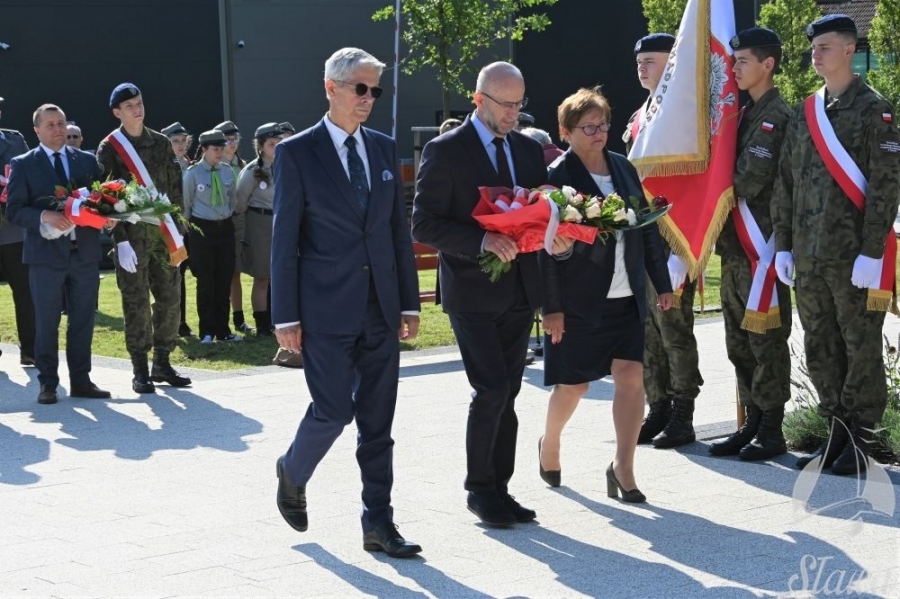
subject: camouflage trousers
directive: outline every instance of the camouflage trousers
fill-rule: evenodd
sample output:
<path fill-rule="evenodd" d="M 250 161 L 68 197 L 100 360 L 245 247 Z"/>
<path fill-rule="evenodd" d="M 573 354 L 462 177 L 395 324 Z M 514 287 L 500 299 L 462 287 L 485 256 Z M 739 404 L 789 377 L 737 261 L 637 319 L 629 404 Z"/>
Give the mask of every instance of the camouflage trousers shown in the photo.
<path fill-rule="evenodd" d="M 788 341 L 791 331 L 792 314 L 790 289 L 780 282 L 776 283 L 781 319 L 781 326 L 761 334 L 741 329 L 752 282 L 751 265 L 747 257 L 723 256 L 721 260 L 722 269 L 721 298 L 725 327 L 725 337 L 727 354 L 734 367 L 741 405 L 746 407 L 753 405 L 764 411 L 783 407 L 790 398 L 791 362 Z"/>
<path fill-rule="evenodd" d="M 819 413 L 824 416 L 848 417 L 866 425 L 873 425 L 881 420 L 887 404 L 886 379 L 882 353 L 884 312 L 866 311 L 867 290 L 858 288 L 851 284 L 852 261 L 820 261 L 813 258 L 797 256 L 795 264 L 797 308 L 804 331 L 805 358 L 811 381 L 819 396 Z"/>
<path fill-rule="evenodd" d="M 699 372 L 697 343 L 693 331 L 694 320 L 693 305 L 697 282 L 686 281 L 681 299 L 681 308 L 673 308 L 664 312 L 657 307 L 658 296 L 653 286 L 648 280 L 647 295 L 649 305 L 648 316 L 645 325 L 645 341 L 643 377 L 647 401 L 651 403 L 676 398 L 695 399 L 699 394 L 703 380 Z"/>
<path fill-rule="evenodd" d="M 154 348 L 171 352 L 175 348 L 180 319 L 180 307 L 181 301 L 180 286 L 181 274 L 178 268 L 168 264 L 168 251 L 161 236 L 155 230 L 143 235 L 132 235 L 130 241 L 138 260 L 136 273 L 130 273 L 122 269 L 116 257 L 116 276 L 122 299 L 126 345 L 127 350 L 131 356 L 145 356 Z M 152 306 L 150 300 L 151 292 L 153 297 Z"/>

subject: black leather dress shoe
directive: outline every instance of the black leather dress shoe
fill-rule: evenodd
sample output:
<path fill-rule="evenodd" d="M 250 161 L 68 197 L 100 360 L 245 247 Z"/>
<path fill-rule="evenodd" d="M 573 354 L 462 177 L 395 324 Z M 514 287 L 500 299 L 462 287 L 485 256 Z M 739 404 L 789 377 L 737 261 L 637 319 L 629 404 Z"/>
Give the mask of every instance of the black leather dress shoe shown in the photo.
<path fill-rule="evenodd" d="M 71 385 L 69 393 L 70 397 L 88 398 L 97 399 L 106 399 L 111 398 L 111 393 L 108 391 L 100 389 L 97 385 L 92 382 L 82 385 Z"/>
<path fill-rule="evenodd" d="M 38 396 L 38 404 L 53 404 L 57 403 L 58 399 L 56 390 L 56 386 L 46 385 L 42 384 L 40 392 Z"/>
<path fill-rule="evenodd" d="M 308 522 L 307 505 L 305 493 L 305 486 L 296 486 L 284 475 L 283 456 L 276 461 L 276 471 L 279 482 L 277 494 L 277 504 L 279 511 L 287 523 L 297 531 L 303 532 L 308 529 Z"/>
<path fill-rule="evenodd" d="M 535 520 L 536 516 L 536 512 L 519 504 L 512 495 L 507 494 L 501 497 L 504 505 L 515 518 L 517 523 L 523 523 Z"/>
<path fill-rule="evenodd" d="M 35 359 L 31 356 L 23 354 L 20 357 L 20 365 L 25 366 L 35 366 Z"/>
<path fill-rule="evenodd" d="M 401 536 L 395 524 L 391 522 L 385 522 L 380 525 L 371 531 L 364 533 L 363 540 L 363 548 L 367 551 L 382 551 L 391 557 L 403 558 L 407 557 L 411 557 L 421 552 L 422 549 L 420 545 L 407 541 Z"/>
<path fill-rule="evenodd" d="M 155 393 L 155 386 L 147 374 L 138 374 L 133 377 L 132 386 L 134 392 L 142 394 L 147 393 Z"/>
<path fill-rule="evenodd" d="M 480 493 L 468 492 L 467 503 L 468 510 L 474 514 L 486 525 L 492 527 L 509 527 L 516 523 L 516 516 L 509 510 L 496 492 Z"/>

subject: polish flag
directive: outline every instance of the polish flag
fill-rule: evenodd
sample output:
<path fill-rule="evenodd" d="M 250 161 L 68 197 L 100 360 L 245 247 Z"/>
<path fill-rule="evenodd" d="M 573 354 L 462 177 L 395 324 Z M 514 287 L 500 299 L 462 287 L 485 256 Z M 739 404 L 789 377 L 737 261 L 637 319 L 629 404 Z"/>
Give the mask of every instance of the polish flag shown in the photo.
<path fill-rule="evenodd" d="M 733 59 L 729 42 L 736 32 L 732 2 L 717 0 L 689 0 L 667 65 L 651 101 L 629 157 L 641 176 L 647 197 L 666 196 L 674 206 L 660 222 L 660 231 L 673 249 L 688 265 L 691 279 L 696 279 L 703 270 L 719 233 L 735 203 L 732 182 L 736 151 L 738 116 L 738 89 L 731 71 Z"/>

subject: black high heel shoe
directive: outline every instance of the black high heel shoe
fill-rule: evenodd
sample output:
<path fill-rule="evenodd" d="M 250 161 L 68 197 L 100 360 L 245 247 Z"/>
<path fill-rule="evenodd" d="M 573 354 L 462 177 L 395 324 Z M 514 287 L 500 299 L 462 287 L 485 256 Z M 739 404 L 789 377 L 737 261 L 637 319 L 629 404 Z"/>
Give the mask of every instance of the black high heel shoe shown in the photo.
<path fill-rule="evenodd" d="M 539 474 L 542 480 L 552 487 L 559 487 L 561 484 L 561 470 L 557 470 L 547 471 L 543 469 L 541 462 L 541 449 L 543 437 L 540 437 L 538 443 L 538 449 L 539 453 L 538 457 L 539 465 Z"/>
<path fill-rule="evenodd" d="M 606 471 L 607 485 L 607 493 L 609 498 L 618 498 L 618 492 L 621 492 L 622 500 L 629 503 L 642 503 L 646 501 L 646 496 L 640 490 L 636 488 L 632 490 L 625 490 L 616 478 L 612 462 Z"/>

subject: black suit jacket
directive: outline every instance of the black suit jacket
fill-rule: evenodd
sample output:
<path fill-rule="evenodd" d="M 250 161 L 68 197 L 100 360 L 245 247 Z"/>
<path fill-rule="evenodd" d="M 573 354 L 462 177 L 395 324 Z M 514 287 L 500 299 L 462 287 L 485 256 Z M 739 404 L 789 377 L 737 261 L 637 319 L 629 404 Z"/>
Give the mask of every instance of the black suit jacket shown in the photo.
<path fill-rule="evenodd" d="M 0 138 L 0 175 L 5 174 L 5 168 L 13 158 L 29 151 L 23 135 L 17 131 L 6 129 L 0 129 L 3 134 Z M 21 229 L 14 226 L 5 218 L 6 204 L 2 203 L 0 207 L 0 244 L 23 242 L 23 233 Z M 0 184 L 0 196 L 4 193 L 5 187 Z"/>
<path fill-rule="evenodd" d="M 71 253 L 71 245 L 68 236 L 52 240 L 44 239 L 40 234 L 41 214 L 42 210 L 54 210 L 53 197 L 58 181 L 53 165 L 44 150 L 39 146 L 11 161 L 11 173 L 8 187 L 7 216 L 12 223 L 25 229 L 25 236 L 22 261 L 29 264 L 48 264 L 60 261 L 67 264 Z M 67 146 L 66 151 L 71 188 L 90 187 L 93 182 L 101 179 L 100 167 L 94 155 Z M 88 227 L 75 227 L 80 256 L 85 261 L 101 261 L 101 252 L 98 230 Z"/>
<path fill-rule="evenodd" d="M 469 117 L 463 125 L 430 141 L 423 150 L 418 176 L 412 218 L 413 238 L 435 248 L 439 251 L 439 300 L 446 312 L 494 312 L 508 309 L 511 299 L 517 292 L 517 274 L 521 275 L 529 305 L 535 309 L 541 305 L 540 275 L 535 253 L 521 254 L 514 260 L 512 270 L 492 284 L 477 262 L 485 232 L 470 215 L 479 200 L 478 186 L 501 186 L 501 181 Z M 508 136 L 518 186 L 532 188 L 546 183 L 547 174 L 541 144 L 513 130 Z"/>
<path fill-rule="evenodd" d="M 559 260 L 541 251 L 539 258 L 543 280 L 545 299 L 543 312 L 547 314 L 562 312 L 575 315 L 590 322 L 599 323 L 602 318 L 602 307 L 610 288 L 615 266 L 616 236 L 608 233 L 605 243 L 598 238 L 592 245 L 576 241 L 572 253 L 567 259 Z M 641 320 L 647 317 L 646 283 L 648 274 L 658 294 L 672 292 L 658 227 L 654 224 L 641 228 L 624 232 L 626 269 L 630 286 L 637 303 Z M 550 170 L 549 183 L 557 187 L 567 185 L 589 195 L 601 195 L 600 190 L 579 157 L 570 149 Z M 634 168 L 625 156 L 604 150 L 616 191 L 627 203 L 630 196 L 639 197 L 642 207 L 647 205 L 641 182 Z"/>

